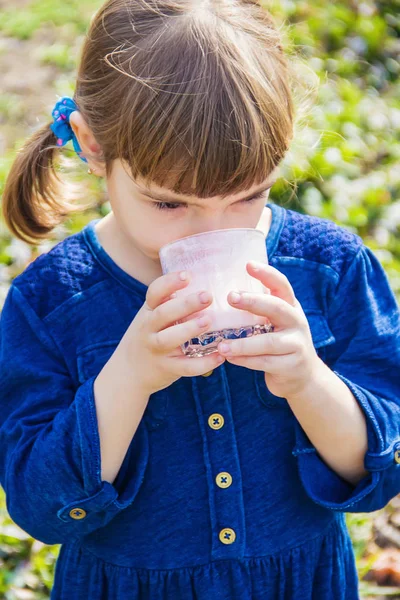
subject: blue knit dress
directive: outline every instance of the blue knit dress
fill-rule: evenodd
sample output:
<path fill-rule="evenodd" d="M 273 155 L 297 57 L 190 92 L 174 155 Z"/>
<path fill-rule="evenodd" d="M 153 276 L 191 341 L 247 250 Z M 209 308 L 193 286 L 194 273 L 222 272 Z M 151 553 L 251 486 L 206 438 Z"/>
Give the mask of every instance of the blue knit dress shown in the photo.
<path fill-rule="evenodd" d="M 364 465 L 369 474 L 355 487 L 346 482 L 323 461 L 293 414 L 286 399 L 272 395 L 265 384 L 263 373 L 225 363 L 206 376 L 181 378 L 172 385 L 152 395 L 113 484 L 101 480 L 100 444 L 93 388 L 95 378 L 114 351 L 144 301 L 147 287 L 121 269 L 100 245 L 92 220 L 81 232 L 70 236 L 36 259 L 11 284 L 0 318 L 0 477 L 11 518 L 31 536 L 48 544 L 61 544 L 51 598 L 57 600 L 354 600 L 359 597 L 354 555 L 345 522 L 345 512 L 370 512 L 381 508 L 400 491 L 400 311 L 383 268 L 359 236 L 325 219 L 304 215 L 269 202 L 273 217 L 266 241 L 270 263 L 287 276 L 306 315 L 317 354 L 350 389 L 362 409 L 367 422 L 368 444 Z"/>

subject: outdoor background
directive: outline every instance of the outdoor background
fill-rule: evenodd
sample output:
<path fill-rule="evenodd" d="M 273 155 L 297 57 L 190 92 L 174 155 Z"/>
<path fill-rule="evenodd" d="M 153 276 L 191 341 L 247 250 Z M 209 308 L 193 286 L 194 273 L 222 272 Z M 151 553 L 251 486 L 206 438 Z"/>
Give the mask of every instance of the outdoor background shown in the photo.
<path fill-rule="evenodd" d="M 271 9 L 279 25 L 283 22 L 304 66 L 305 80 L 319 82 L 314 104 L 299 128 L 291 150 L 282 166 L 282 176 L 272 189 L 270 199 L 301 212 L 328 218 L 358 234 L 375 253 L 384 267 L 396 296 L 400 297 L 400 0 L 386 2 L 338 0 L 334 3 L 325 1 L 273 0 L 264 4 Z M 51 112 L 59 96 L 73 95 L 76 68 L 84 35 L 92 15 L 103 2 L 95 0 L 0 0 L 0 197 L 8 171 L 18 149 L 29 135 L 44 123 L 52 123 Z M 400 598 L 400 496 L 384 509 L 371 514 L 348 514 L 347 519 L 355 551 L 363 598 Z M 0 598 L 6 600 L 41 600 L 49 597 L 59 546 L 48 546 L 34 540 L 18 527 L 8 516 L 3 491 L 0 487 Z M 63 150 L 70 159 L 71 168 L 67 175 L 70 182 L 79 184 L 84 200 L 93 199 L 93 208 L 80 212 L 55 231 L 52 238 L 36 247 L 28 245 L 12 237 L 0 221 L 0 311 L 11 280 L 33 260 L 66 236 L 78 231 L 90 220 L 106 214 L 110 210 L 102 180 L 87 174 L 87 166 L 74 154 L 71 143 Z"/>

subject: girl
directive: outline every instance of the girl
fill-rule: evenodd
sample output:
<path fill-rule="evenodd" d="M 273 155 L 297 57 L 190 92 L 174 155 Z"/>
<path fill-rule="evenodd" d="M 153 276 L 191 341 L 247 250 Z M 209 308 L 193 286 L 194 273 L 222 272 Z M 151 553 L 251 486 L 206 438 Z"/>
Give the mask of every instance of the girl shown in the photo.
<path fill-rule="evenodd" d="M 83 50 L 74 99 L 64 97 L 54 106 L 52 123 L 38 130 L 19 152 L 9 174 L 3 198 L 3 215 L 11 232 L 29 242 L 43 238 L 74 209 L 62 199 L 53 168 L 57 150 L 71 139 L 77 152 L 95 174 L 105 178 L 112 210 L 104 219 L 96 219 L 37 258 L 12 283 L 1 314 L 0 379 L 0 477 L 11 518 L 30 535 L 48 544 L 61 544 L 51 596 L 52 600 L 353 600 L 359 597 L 355 562 L 344 513 L 380 510 L 400 491 L 400 312 L 382 266 L 359 237 L 327 220 L 303 215 L 266 201 L 273 177 L 292 139 L 294 114 L 288 66 L 273 20 L 255 1 L 108 0 L 93 18 Z M 269 317 L 275 332 L 219 344 L 218 353 L 192 360 L 181 353 L 180 344 L 208 328 L 205 321 L 175 322 L 213 303 L 208 293 L 182 300 L 173 294 L 187 285 L 191 273 L 162 274 L 157 251 L 166 242 L 200 232 L 232 227 L 256 227 L 264 230 L 270 266 L 248 263 L 249 274 L 265 283 L 272 294 L 229 294 L 231 305 Z"/>

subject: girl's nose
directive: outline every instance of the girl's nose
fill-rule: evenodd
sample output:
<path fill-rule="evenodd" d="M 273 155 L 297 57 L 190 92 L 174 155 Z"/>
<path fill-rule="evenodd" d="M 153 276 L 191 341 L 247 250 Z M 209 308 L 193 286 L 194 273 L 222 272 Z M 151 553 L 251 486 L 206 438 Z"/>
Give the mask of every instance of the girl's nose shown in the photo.
<path fill-rule="evenodd" d="M 192 235 L 199 233 L 203 233 L 223 229 L 229 228 L 226 217 L 220 216 L 213 216 L 215 217 L 203 218 L 198 218 L 193 224 L 192 231 Z"/>

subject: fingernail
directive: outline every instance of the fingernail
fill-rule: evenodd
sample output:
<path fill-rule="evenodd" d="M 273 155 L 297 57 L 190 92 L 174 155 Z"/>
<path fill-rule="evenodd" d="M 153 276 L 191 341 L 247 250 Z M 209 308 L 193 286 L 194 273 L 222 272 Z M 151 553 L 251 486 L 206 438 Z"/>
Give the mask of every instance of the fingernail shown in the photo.
<path fill-rule="evenodd" d="M 173 299 L 177 297 L 177 294 L 176 293 L 172 293 L 170 297 L 170 299 Z"/>
<path fill-rule="evenodd" d="M 207 292 L 202 292 L 199 294 L 199 298 L 202 303 L 206 304 L 210 301 L 211 297 L 209 293 Z"/>
<path fill-rule="evenodd" d="M 187 278 L 187 273 L 186 271 L 182 271 L 179 276 L 180 280 L 185 281 Z"/>
<path fill-rule="evenodd" d="M 254 271 L 259 271 L 259 267 L 258 264 L 252 261 L 249 262 L 249 263 L 251 267 Z"/>
<path fill-rule="evenodd" d="M 235 292 L 232 292 L 230 296 L 231 302 L 235 304 L 235 303 L 239 303 L 241 297 L 239 293 Z"/>
<path fill-rule="evenodd" d="M 208 326 L 209 322 L 209 321 L 208 317 L 203 316 L 197 319 L 198 326 L 203 327 Z"/>
<path fill-rule="evenodd" d="M 219 346 L 219 351 L 225 353 L 229 352 L 230 348 L 230 345 L 226 343 L 221 343 Z"/>

